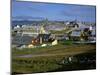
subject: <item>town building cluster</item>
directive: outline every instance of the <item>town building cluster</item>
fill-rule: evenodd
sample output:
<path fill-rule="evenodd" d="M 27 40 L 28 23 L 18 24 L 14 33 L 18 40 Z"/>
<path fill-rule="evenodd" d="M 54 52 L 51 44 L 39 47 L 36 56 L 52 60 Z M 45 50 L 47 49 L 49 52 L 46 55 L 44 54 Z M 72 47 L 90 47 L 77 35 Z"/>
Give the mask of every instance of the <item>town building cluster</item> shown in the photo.
<path fill-rule="evenodd" d="M 46 23 L 42 23 L 38 25 L 30 24 L 32 25 L 15 25 L 12 29 L 12 47 L 28 48 L 42 47 L 49 46 L 47 45 L 51 46 L 56 45 L 60 42 L 58 41 L 65 40 L 72 40 L 76 42 L 76 41 L 80 41 L 84 40 L 90 42 L 88 43 L 92 42 L 96 42 L 96 27 L 94 23 L 94 25 L 92 24 L 86 24 L 79 22 L 73 21 L 69 22 L 70 21 L 63 23 L 56 22 L 50 23 L 51 22 L 47 23 L 46 21 Z"/>

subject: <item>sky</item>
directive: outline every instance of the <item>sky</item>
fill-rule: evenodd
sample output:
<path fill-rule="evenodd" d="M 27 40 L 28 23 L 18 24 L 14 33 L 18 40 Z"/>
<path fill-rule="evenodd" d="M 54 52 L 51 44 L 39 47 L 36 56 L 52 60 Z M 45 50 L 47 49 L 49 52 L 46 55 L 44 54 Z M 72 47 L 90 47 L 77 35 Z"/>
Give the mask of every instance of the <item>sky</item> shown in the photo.
<path fill-rule="evenodd" d="M 30 16 L 28 17 L 40 17 L 47 18 L 49 20 L 56 20 L 60 21 L 73 20 L 77 19 L 79 21 L 94 22 L 96 21 L 96 7 L 94 6 L 85 5 L 65 4 L 49 3 L 45 3 L 33 2 L 29 2 L 17 1 L 13 0 L 12 3 L 12 17 L 16 17 L 21 16 L 26 17 Z"/>

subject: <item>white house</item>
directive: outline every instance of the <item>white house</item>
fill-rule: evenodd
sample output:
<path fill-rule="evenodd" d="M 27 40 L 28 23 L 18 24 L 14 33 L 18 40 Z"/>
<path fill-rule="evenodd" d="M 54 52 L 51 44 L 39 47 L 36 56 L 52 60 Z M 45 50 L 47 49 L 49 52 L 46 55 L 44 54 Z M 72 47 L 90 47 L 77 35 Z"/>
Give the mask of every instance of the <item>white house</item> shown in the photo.
<path fill-rule="evenodd" d="M 55 39 L 52 43 L 52 45 L 57 45 L 58 43 L 57 39 L 56 41 Z"/>

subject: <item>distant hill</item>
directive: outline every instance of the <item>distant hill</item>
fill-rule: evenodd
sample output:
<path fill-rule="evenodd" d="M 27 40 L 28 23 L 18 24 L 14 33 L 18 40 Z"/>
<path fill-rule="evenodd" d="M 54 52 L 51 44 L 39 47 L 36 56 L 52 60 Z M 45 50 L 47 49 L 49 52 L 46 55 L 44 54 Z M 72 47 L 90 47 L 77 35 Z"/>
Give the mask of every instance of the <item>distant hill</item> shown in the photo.
<path fill-rule="evenodd" d="M 44 20 L 46 19 L 42 17 L 38 17 L 26 16 L 14 16 L 16 17 L 12 17 L 12 21 L 24 21 L 22 20 L 33 21 L 34 20 L 35 21 L 39 21 Z"/>

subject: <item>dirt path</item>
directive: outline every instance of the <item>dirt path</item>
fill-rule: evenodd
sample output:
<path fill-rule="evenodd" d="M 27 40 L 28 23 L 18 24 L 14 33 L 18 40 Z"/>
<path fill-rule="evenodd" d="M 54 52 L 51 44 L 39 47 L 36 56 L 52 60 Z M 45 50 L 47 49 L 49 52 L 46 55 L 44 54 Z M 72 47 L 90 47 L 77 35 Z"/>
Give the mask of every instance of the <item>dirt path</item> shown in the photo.
<path fill-rule="evenodd" d="M 87 52 L 95 51 L 95 45 L 94 47 L 92 46 L 75 46 L 71 47 L 68 47 L 58 48 L 51 50 L 52 49 L 48 50 L 38 51 L 33 53 L 21 55 L 14 56 L 14 58 L 24 58 L 37 57 L 43 57 L 56 56 L 61 56 L 66 55 L 67 56 L 74 55 Z"/>
<path fill-rule="evenodd" d="M 25 55 L 15 56 L 18 58 L 24 58 L 37 57 L 44 57 L 48 56 L 46 57 L 51 56 L 57 56 L 64 55 L 71 56 L 69 55 L 74 55 L 87 52 L 88 51 L 80 51 L 76 52 L 69 52 L 56 54 L 52 53 L 53 54 L 48 53 L 40 54 L 33 54 L 35 55 L 31 54 Z"/>

